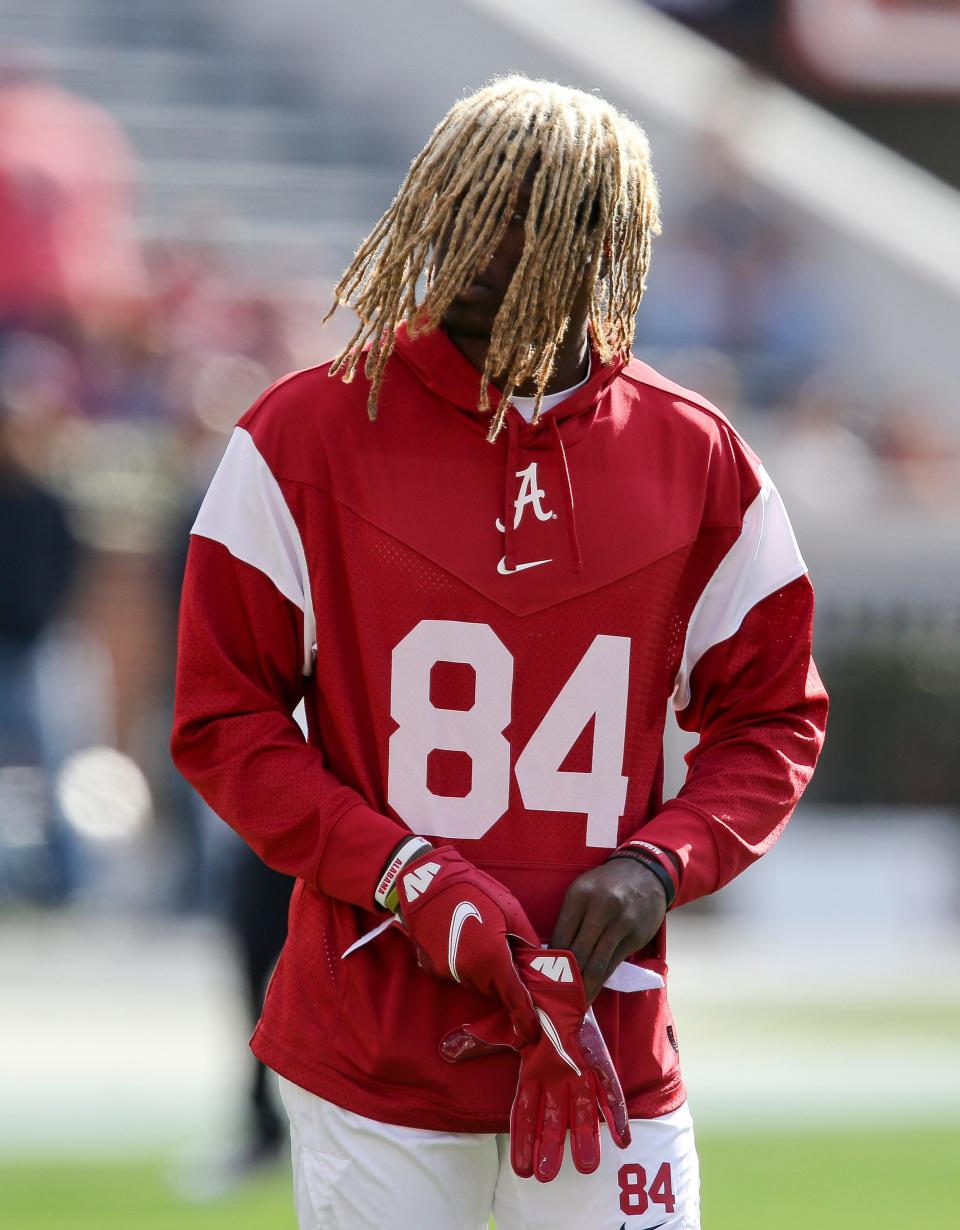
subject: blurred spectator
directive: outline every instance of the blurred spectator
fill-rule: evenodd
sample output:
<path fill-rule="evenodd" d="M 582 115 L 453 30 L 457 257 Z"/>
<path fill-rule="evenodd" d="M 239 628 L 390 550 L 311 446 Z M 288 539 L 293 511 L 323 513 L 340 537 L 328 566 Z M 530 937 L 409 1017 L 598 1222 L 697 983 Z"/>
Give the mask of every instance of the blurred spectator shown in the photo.
<path fill-rule="evenodd" d="M 822 366 L 801 382 L 780 410 L 778 419 L 769 435 L 769 463 L 775 466 L 777 483 L 783 497 L 809 521 L 842 525 L 845 519 L 855 519 L 861 510 L 875 506 L 886 495 L 881 469 L 867 442 L 857 432 L 857 417 L 868 391 L 856 388 L 850 378 L 830 366 Z"/>
<path fill-rule="evenodd" d="M 11 322 L 37 322 L 109 296 L 121 298 L 142 293 L 143 269 L 130 214 L 133 163 L 127 140 L 108 114 L 93 104 L 44 81 L 26 70 L 7 69 L 0 74 L 0 315 Z"/>
<path fill-rule="evenodd" d="M 886 415 L 881 418 L 872 435 L 872 444 L 877 455 L 887 466 L 889 478 L 912 504 L 935 511 L 956 511 L 960 506 L 960 434 L 943 407 L 914 394 L 890 400 Z"/>
<path fill-rule="evenodd" d="M 39 485 L 15 457 L 9 443 L 7 410 L 0 402 L 0 525 L 0 576 L 4 577 L 0 594 L 0 656 L 4 686 L 0 687 L 5 721 L 1 731 L 5 752 L 28 740 L 26 711 L 21 722 L 9 701 L 15 680 L 22 676 L 41 634 L 60 612 L 73 579 L 76 561 L 75 546 L 61 502 L 48 490 Z"/>
<path fill-rule="evenodd" d="M 76 417 L 81 407 L 82 382 L 79 364 L 72 349 L 51 335 L 37 332 L 14 331 L 0 334 L 0 400 L 10 414 L 5 428 L 8 448 L 35 474 L 44 474 L 49 467 L 52 449 L 62 428 Z"/>
<path fill-rule="evenodd" d="M 98 418 L 161 419 L 166 415 L 168 400 L 165 386 L 170 360 L 164 342 L 161 319 L 153 304 L 146 299 L 125 304 L 123 315 L 110 313 L 86 320 L 80 355 L 83 405 L 88 414 Z"/>
<path fill-rule="evenodd" d="M 652 292 L 638 320 L 641 345 L 717 352 L 736 364 L 742 397 L 748 404 L 770 408 L 782 400 L 813 365 L 825 344 L 824 290 L 805 273 L 803 257 L 791 232 L 776 221 L 768 202 L 759 200 L 719 138 L 703 142 L 697 170 L 697 198 L 666 227 L 652 265 Z M 670 373 L 696 388 L 696 377 L 684 370 Z"/>
<path fill-rule="evenodd" d="M 0 768 L 53 767 L 45 764 L 48 743 L 41 725 L 43 720 L 36 685 L 36 652 L 42 636 L 61 611 L 73 582 L 76 566 L 76 549 L 61 502 L 31 476 L 16 458 L 9 442 L 9 413 L 0 402 L 0 577 L 4 578 L 0 591 Z M 57 826 L 49 777 L 33 804 L 37 826 L 46 830 L 52 861 L 52 875 L 43 888 L 53 897 L 64 897 L 74 887 L 62 831 Z M 6 843 L 0 833 L 0 857 Z"/>

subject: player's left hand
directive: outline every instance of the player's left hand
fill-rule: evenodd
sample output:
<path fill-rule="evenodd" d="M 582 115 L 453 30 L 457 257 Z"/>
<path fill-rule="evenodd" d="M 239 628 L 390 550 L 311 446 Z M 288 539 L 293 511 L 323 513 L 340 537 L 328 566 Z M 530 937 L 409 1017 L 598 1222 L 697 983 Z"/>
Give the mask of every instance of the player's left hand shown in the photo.
<path fill-rule="evenodd" d="M 568 889 L 550 941 L 551 948 L 568 949 L 574 953 L 581 972 L 588 1002 L 593 1002 L 606 980 L 623 960 L 646 945 L 657 933 L 664 920 L 667 904 L 664 887 L 656 875 L 635 859 L 615 858 L 579 876 Z"/>

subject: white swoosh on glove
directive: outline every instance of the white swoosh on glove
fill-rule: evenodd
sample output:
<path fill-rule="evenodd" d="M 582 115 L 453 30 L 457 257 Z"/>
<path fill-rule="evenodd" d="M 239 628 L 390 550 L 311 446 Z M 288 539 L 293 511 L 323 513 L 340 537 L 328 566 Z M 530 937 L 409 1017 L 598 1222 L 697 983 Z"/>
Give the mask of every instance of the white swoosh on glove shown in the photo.
<path fill-rule="evenodd" d="M 465 923 L 469 918 L 474 917 L 482 923 L 482 916 L 474 904 L 468 901 L 463 901 L 455 907 L 452 917 L 448 943 L 448 962 L 451 974 L 454 980 L 461 982 L 456 967 L 457 952 L 461 932 Z"/>
<path fill-rule="evenodd" d="M 578 1076 L 582 1075 L 581 1070 L 563 1046 L 556 1028 L 551 1018 L 541 1009 L 537 1008 L 536 1010 L 545 1034 L 563 1060 Z M 593 1025 L 597 1025 L 594 1018 Z"/>

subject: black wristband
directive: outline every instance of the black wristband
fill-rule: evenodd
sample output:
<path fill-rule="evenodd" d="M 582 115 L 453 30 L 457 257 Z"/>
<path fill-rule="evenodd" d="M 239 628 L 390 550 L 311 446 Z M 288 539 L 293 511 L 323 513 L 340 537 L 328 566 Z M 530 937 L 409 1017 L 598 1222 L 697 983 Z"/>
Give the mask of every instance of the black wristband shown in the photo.
<path fill-rule="evenodd" d="M 671 906 L 676 896 L 676 891 L 674 883 L 667 870 L 657 860 L 638 850 L 620 849 L 610 856 L 609 861 L 619 858 L 627 858 L 642 864 L 655 874 L 662 884 L 665 891 L 667 909 Z"/>

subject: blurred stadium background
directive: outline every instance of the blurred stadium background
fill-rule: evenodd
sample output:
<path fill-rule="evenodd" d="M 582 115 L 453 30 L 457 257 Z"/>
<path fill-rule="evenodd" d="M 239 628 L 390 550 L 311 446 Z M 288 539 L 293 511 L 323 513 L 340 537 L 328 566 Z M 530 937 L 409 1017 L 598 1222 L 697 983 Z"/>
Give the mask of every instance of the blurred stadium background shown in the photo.
<path fill-rule="evenodd" d="M 947 1226 L 960 1198 L 960 576 L 960 5 L 952 0 L 430 0 L 411 6 L 377 0 L 0 0 L 0 1037 L 0 1221 L 16 1230 L 293 1226 L 282 1172 L 210 1204 L 230 1186 L 209 1177 L 247 1137 L 247 996 L 225 905 L 237 854 L 232 836 L 175 776 L 167 757 L 177 590 L 188 525 L 235 419 L 274 376 L 335 354 L 346 325 L 319 326 L 334 279 L 388 202 L 415 151 L 452 100 L 500 71 L 518 70 L 604 93 L 649 129 L 666 215 L 637 332 L 637 352 L 671 377 L 712 397 L 744 431 L 783 490 L 819 594 L 818 660 L 834 701 L 826 755 L 805 803 L 776 851 L 723 894 L 673 919 L 673 994 L 704 1161 L 706 1226 Z M 667 747 L 676 788 L 682 739 L 670 731 Z"/>

